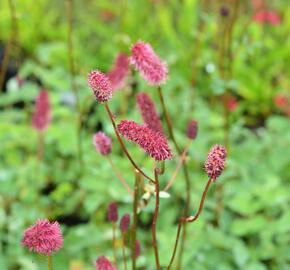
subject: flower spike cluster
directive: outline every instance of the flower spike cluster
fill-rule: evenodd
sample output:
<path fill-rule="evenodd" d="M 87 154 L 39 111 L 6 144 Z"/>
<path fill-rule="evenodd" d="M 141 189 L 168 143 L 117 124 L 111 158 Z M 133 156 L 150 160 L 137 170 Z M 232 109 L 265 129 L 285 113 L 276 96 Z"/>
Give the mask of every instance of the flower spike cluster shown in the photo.
<path fill-rule="evenodd" d="M 95 134 L 93 138 L 93 144 L 95 145 L 97 152 L 99 152 L 101 155 L 106 156 L 111 153 L 112 147 L 112 142 L 111 138 L 107 136 L 102 132 L 99 132 Z"/>
<path fill-rule="evenodd" d="M 62 247 L 63 243 L 63 237 L 61 232 L 59 222 L 50 222 L 46 219 L 44 220 L 39 220 L 32 226 L 25 230 L 22 242 L 23 245 L 28 247 L 30 251 L 34 251 L 38 253 L 50 256 L 52 252 L 58 251 Z"/>
<path fill-rule="evenodd" d="M 140 41 L 139 41 L 135 44 L 134 44 L 131 50 L 131 56 L 130 61 L 133 66 L 138 70 L 145 81 L 150 85 L 159 85 L 165 82 L 167 78 L 168 69 L 166 63 L 162 61 L 154 51 L 150 45 L 150 44 Z"/>
<path fill-rule="evenodd" d="M 146 125 L 140 125 L 133 121 L 126 120 L 122 120 L 117 126 L 119 133 L 127 139 L 136 143 L 143 149 L 153 158 L 157 161 L 160 161 L 172 158 L 172 154 L 167 141 L 163 134 L 156 132 L 150 128 Z"/>
<path fill-rule="evenodd" d="M 223 146 L 219 145 L 216 145 L 212 147 L 208 155 L 207 160 L 205 164 L 205 170 L 209 177 L 214 181 L 220 176 L 223 171 L 225 167 L 225 162 L 227 154 L 226 150 Z"/>
<path fill-rule="evenodd" d="M 41 132 L 45 131 L 47 128 L 49 124 L 51 116 L 51 111 L 49 99 L 48 91 L 43 89 L 39 92 L 38 98 L 37 96 L 35 107 L 35 111 L 32 118 L 32 126 L 37 130 Z"/>
<path fill-rule="evenodd" d="M 112 96 L 112 86 L 110 81 L 108 77 L 103 73 L 97 70 L 93 70 L 95 71 L 91 71 L 88 75 L 88 84 L 91 89 L 92 89 L 94 94 L 97 101 L 101 103 L 108 101 Z"/>
<path fill-rule="evenodd" d="M 163 133 L 162 125 L 156 110 L 155 104 L 148 94 L 141 92 L 136 96 L 137 104 L 142 116 L 143 120 L 147 126 L 154 130 L 158 132 Z"/>
<path fill-rule="evenodd" d="M 113 92 L 122 88 L 125 84 L 126 78 L 129 72 L 129 57 L 125 54 L 121 53 L 117 55 L 115 62 L 112 68 L 107 74 L 108 77 L 111 82 Z"/>

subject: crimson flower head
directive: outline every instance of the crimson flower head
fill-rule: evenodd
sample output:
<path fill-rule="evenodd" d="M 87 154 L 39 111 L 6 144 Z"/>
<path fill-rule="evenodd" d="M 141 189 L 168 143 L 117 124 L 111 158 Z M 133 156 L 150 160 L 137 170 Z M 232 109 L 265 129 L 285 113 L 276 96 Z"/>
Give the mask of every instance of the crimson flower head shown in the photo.
<path fill-rule="evenodd" d="M 32 126 L 37 130 L 41 132 L 45 131 L 47 128 L 49 124 L 51 117 L 51 109 L 49 99 L 48 91 L 44 89 L 41 89 L 39 93 L 38 97 L 36 98 L 35 109 L 32 119 Z"/>
<path fill-rule="evenodd" d="M 167 64 L 160 59 L 149 44 L 141 41 L 139 41 L 135 44 L 134 44 L 131 50 L 131 56 L 130 61 L 140 73 L 144 80 L 150 85 L 159 85 L 166 81 L 168 71 Z"/>
<path fill-rule="evenodd" d="M 143 120 L 147 126 L 154 130 L 158 132 L 163 133 L 162 125 L 156 110 L 155 104 L 154 103 L 148 94 L 141 92 L 136 96 L 137 104 L 142 116 Z"/>
<path fill-rule="evenodd" d="M 126 54 L 120 53 L 116 58 L 115 62 L 112 68 L 107 74 L 108 77 L 111 82 L 113 92 L 120 89 L 120 88 L 124 87 L 127 75 L 128 75 L 129 71 L 129 58 Z"/>
<path fill-rule="evenodd" d="M 111 222 L 117 222 L 118 220 L 118 207 L 116 203 L 114 202 L 113 202 L 109 204 L 108 209 L 108 220 Z"/>
<path fill-rule="evenodd" d="M 23 245 L 28 247 L 30 251 L 34 251 L 38 253 L 50 256 L 52 252 L 58 251 L 62 247 L 63 243 L 63 238 L 59 223 L 57 222 L 50 222 L 46 219 L 42 220 L 39 220 L 32 226 L 25 230 L 22 242 Z"/>
<path fill-rule="evenodd" d="M 281 23 L 281 19 L 279 14 L 275 11 L 265 10 L 260 10 L 254 15 L 253 20 L 258 23 L 261 24 L 266 24 L 277 25 Z"/>
<path fill-rule="evenodd" d="M 196 120 L 192 120 L 188 123 L 187 130 L 187 136 L 188 138 L 193 140 L 197 137 L 198 129 L 198 122 Z"/>
<path fill-rule="evenodd" d="M 233 96 L 231 96 L 227 99 L 226 104 L 227 108 L 229 112 L 234 112 L 237 108 L 239 104 L 238 100 Z"/>
<path fill-rule="evenodd" d="M 95 145 L 97 152 L 98 152 L 103 155 L 106 156 L 111 153 L 112 147 L 112 143 L 111 138 L 107 136 L 102 132 L 101 131 L 97 133 L 93 136 L 93 144 Z"/>
<path fill-rule="evenodd" d="M 96 261 L 96 270 L 116 270 L 116 269 L 113 265 L 106 257 L 102 256 L 100 256 Z"/>
<path fill-rule="evenodd" d="M 216 145 L 212 147 L 208 155 L 207 160 L 205 164 L 205 170 L 209 177 L 214 181 L 220 176 L 223 171 L 225 167 L 225 162 L 227 154 L 226 150 L 223 146 L 219 145 Z"/>
<path fill-rule="evenodd" d="M 136 251 L 135 249 L 136 254 L 136 258 L 140 256 L 141 252 L 141 248 L 140 241 L 138 240 L 136 240 Z"/>
<path fill-rule="evenodd" d="M 124 233 L 127 231 L 128 231 L 130 224 L 130 215 L 128 214 L 124 214 L 122 218 L 121 217 L 120 226 L 121 232 Z"/>
<path fill-rule="evenodd" d="M 164 135 L 159 132 L 153 130 L 146 125 L 140 125 L 133 121 L 126 120 L 122 120 L 117 126 L 119 133 L 127 139 L 136 143 L 143 149 L 153 158 L 157 161 L 160 161 L 173 158 L 170 149 L 167 140 Z"/>
<path fill-rule="evenodd" d="M 106 102 L 112 97 L 112 86 L 110 81 L 108 77 L 103 73 L 97 70 L 93 70 L 95 71 L 91 71 L 88 75 L 88 84 L 91 89 L 92 89 L 94 94 L 97 101 L 101 103 Z"/>
<path fill-rule="evenodd" d="M 274 101 L 275 105 L 280 108 L 283 108 L 287 106 L 289 101 L 288 102 L 288 98 L 285 95 L 281 94 L 279 94 L 275 96 Z"/>

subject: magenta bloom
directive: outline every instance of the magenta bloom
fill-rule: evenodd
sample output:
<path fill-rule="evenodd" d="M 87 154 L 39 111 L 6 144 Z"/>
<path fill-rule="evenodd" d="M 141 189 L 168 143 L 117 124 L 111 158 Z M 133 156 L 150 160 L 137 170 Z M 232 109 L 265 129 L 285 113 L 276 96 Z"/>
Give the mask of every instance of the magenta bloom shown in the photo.
<path fill-rule="evenodd" d="M 156 110 L 155 105 L 149 95 L 143 92 L 141 92 L 136 96 L 137 104 L 142 116 L 143 120 L 147 126 L 154 130 L 158 132 L 163 133 L 162 125 Z"/>
<path fill-rule="evenodd" d="M 187 137 L 190 139 L 194 140 L 196 138 L 198 131 L 198 122 L 196 120 L 192 120 L 188 123 L 187 132 Z"/>
<path fill-rule="evenodd" d="M 212 147 L 208 155 L 207 160 L 205 164 L 205 170 L 209 177 L 214 181 L 220 176 L 223 171 L 225 167 L 225 162 L 227 154 L 226 150 L 223 146 L 219 145 L 216 145 Z"/>
<path fill-rule="evenodd" d="M 227 108 L 229 112 L 234 112 L 237 108 L 239 104 L 238 100 L 233 96 L 231 96 L 227 99 L 226 104 Z"/>
<path fill-rule="evenodd" d="M 113 202 L 109 204 L 108 209 L 108 220 L 111 222 L 117 222 L 118 220 L 118 207 L 116 203 L 114 202 Z"/>
<path fill-rule="evenodd" d="M 111 138 L 107 136 L 102 132 L 101 131 L 97 133 L 93 136 L 93 144 L 95 145 L 97 152 L 105 156 L 111 153 L 112 147 L 112 143 Z"/>
<path fill-rule="evenodd" d="M 49 91 L 42 89 L 39 93 L 38 97 L 36 98 L 35 109 L 32 119 L 32 126 L 37 130 L 41 132 L 45 131 L 47 128 L 49 124 L 51 117 L 51 111 L 48 92 Z"/>
<path fill-rule="evenodd" d="M 120 53 L 116 58 L 115 62 L 112 68 L 107 74 L 108 77 L 111 82 L 113 92 L 122 88 L 125 84 L 126 78 L 129 72 L 129 58 L 126 54 Z"/>
<path fill-rule="evenodd" d="M 136 258 L 140 256 L 141 252 L 141 248 L 140 241 L 138 240 L 136 240 L 136 252 L 135 250 L 136 254 Z"/>
<path fill-rule="evenodd" d="M 112 96 L 112 86 L 110 81 L 108 77 L 103 73 L 97 70 L 93 70 L 95 71 L 91 71 L 88 75 L 88 84 L 91 89 L 92 89 L 96 99 L 100 103 L 108 101 Z"/>
<path fill-rule="evenodd" d="M 30 251 L 34 251 L 45 255 L 50 256 L 52 252 L 58 251 L 62 247 L 63 243 L 63 238 L 59 223 L 57 222 L 50 222 L 46 219 L 44 220 L 39 220 L 32 226 L 25 230 L 22 242 L 23 245 L 28 247 Z"/>
<path fill-rule="evenodd" d="M 139 41 L 135 44 L 134 44 L 131 50 L 132 55 L 130 61 L 140 73 L 144 80 L 150 85 L 159 85 L 166 81 L 168 71 L 167 64 L 160 59 L 153 50 L 150 44 L 142 42 L 143 41 Z"/>
<path fill-rule="evenodd" d="M 135 121 L 122 120 L 117 127 L 119 132 L 123 136 L 127 139 L 132 141 L 139 145 L 142 148 L 153 158 L 157 161 L 163 161 L 161 160 L 171 159 L 172 155 L 167 140 L 162 133 L 156 132 L 147 126 L 145 125 L 140 125 L 134 122 Z"/>
<path fill-rule="evenodd" d="M 130 215 L 128 214 L 124 214 L 122 218 L 121 217 L 120 225 L 120 229 L 122 233 L 124 233 L 129 229 L 130 223 Z"/>
<path fill-rule="evenodd" d="M 116 270 L 116 269 L 113 265 L 106 257 L 102 256 L 100 256 L 96 261 L 96 270 Z"/>
<path fill-rule="evenodd" d="M 276 11 L 262 10 L 260 11 L 259 11 L 254 15 L 253 20 L 258 23 L 263 24 L 268 24 L 266 23 L 273 25 L 277 25 L 281 23 L 281 19 L 279 15 Z"/>

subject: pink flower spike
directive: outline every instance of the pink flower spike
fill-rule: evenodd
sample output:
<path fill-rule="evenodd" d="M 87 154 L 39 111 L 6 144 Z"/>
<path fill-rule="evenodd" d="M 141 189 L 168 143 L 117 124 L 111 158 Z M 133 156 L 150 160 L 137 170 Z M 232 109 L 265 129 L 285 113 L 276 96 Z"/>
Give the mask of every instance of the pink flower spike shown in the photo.
<path fill-rule="evenodd" d="M 129 58 L 126 54 L 120 53 L 116 58 L 115 62 L 112 68 L 107 74 L 108 77 L 111 82 L 113 92 L 120 89 L 124 87 L 126 80 L 126 78 L 129 73 Z"/>
<path fill-rule="evenodd" d="M 139 125 L 133 121 L 123 120 L 118 124 L 117 128 L 121 135 L 127 139 L 134 142 L 140 146 L 147 153 L 153 158 L 157 161 L 160 161 L 173 158 L 167 140 L 162 133 L 156 132 L 147 126 L 145 125 Z"/>
<path fill-rule="evenodd" d="M 108 220 L 111 222 L 117 222 L 118 220 L 118 207 L 116 203 L 114 202 L 113 202 L 109 204 L 108 209 Z"/>
<path fill-rule="evenodd" d="M 205 170 L 209 177 L 214 181 L 220 176 L 223 171 L 225 167 L 225 162 L 227 154 L 226 150 L 223 146 L 219 145 L 216 145 L 212 147 L 208 155 L 207 160 L 205 164 Z"/>
<path fill-rule="evenodd" d="M 32 119 L 32 126 L 37 130 L 41 132 L 45 131 L 47 129 L 50 122 L 51 116 L 51 111 L 49 99 L 48 91 L 44 89 L 41 89 L 39 93 L 38 97 L 36 98 L 35 109 Z"/>
<path fill-rule="evenodd" d="M 122 218 L 121 217 L 120 225 L 120 229 L 122 233 L 124 233 L 128 231 L 130 224 L 130 215 L 128 214 L 124 214 Z"/>
<path fill-rule="evenodd" d="M 138 240 L 136 240 L 136 252 L 135 250 L 136 254 L 136 258 L 140 256 L 141 252 L 141 248 L 140 241 Z"/>
<path fill-rule="evenodd" d="M 139 41 L 135 44 L 134 44 L 131 50 L 132 55 L 130 59 L 131 64 L 135 66 L 136 70 L 138 70 L 145 81 L 150 85 L 159 85 L 165 82 L 167 78 L 168 69 L 166 63 L 162 61 L 154 51 L 150 45 L 150 44 L 140 41 Z"/>
<path fill-rule="evenodd" d="M 102 256 L 100 256 L 96 261 L 96 270 L 116 270 L 116 269 L 113 265 L 106 257 Z"/>
<path fill-rule="evenodd" d="M 154 103 L 148 94 L 141 92 L 136 96 L 137 104 L 142 116 L 144 123 L 149 127 L 157 132 L 163 133 L 162 125 L 156 110 L 156 108 Z"/>
<path fill-rule="evenodd" d="M 97 101 L 101 103 L 106 102 L 112 97 L 112 88 L 111 83 L 108 77 L 103 73 L 97 70 L 93 70 L 95 71 L 91 71 L 88 75 L 88 84 L 91 89 L 92 89 L 94 94 Z"/>
<path fill-rule="evenodd" d="M 198 129 L 198 122 L 196 120 L 192 120 L 188 123 L 187 132 L 187 136 L 188 138 L 193 140 L 197 137 Z"/>
<path fill-rule="evenodd" d="M 93 144 L 95 145 L 97 152 L 99 152 L 101 155 L 106 156 L 111 153 L 112 147 L 112 142 L 111 138 L 107 136 L 102 132 L 101 131 L 97 133 L 93 136 Z"/>
<path fill-rule="evenodd" d="M 32 226 L 25 230 L 22 242 L 23 245 L 28 247 L 30 251 L 34 251 L 38 253 L 50 256 L 52 252 L 58 251 L 62 247 L 63 243 L 63 237 L 61 231 L 60 226 L 58 222 L 50 222 L 46 219 L 44 220 L 39 220 Z"/>

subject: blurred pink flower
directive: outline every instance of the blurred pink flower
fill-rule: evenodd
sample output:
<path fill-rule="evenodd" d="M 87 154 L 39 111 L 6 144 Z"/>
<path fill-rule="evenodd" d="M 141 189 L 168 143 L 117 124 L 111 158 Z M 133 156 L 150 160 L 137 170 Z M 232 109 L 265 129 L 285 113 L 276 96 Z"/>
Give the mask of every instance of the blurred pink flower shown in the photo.
<path fill-rule="evenodd" d="M 93 70 L 95 71 L 91 71 L 88 75 L 88 84 L 91 89 L 92 89 L 96 99 L 100 103 L 108 101 L 112 96 L 112 88 L 111 83 L 107 76 L 103 73 L 97 70 Z"/>
<path fill-rule="evenodd" d="M 102 256 L 100 256 L 96 261 L 96 270 L 116 270 L 116 269 L 113 265 L 106 257 Z"/>
<path fill-rule="evenodd" d="M 141 248 L 140 241 L 138 240 L 136 240 L 136 258 L 140 256 L 141 252 Z"/>
<path fill-rule="evenodd" d="M 233 96 L 231 96 L 227 99 L 226 104 L 227 108 L 229 112 L 234 112 L 237 108 L 239 104 L 238 100 Z"/>
<path fill-rule="evenodd" d="M 167 64 L 160 59 L 153 50 L 150 44 L 140 41 L 139 41 L 135 44 L 134 44 L 131 50 L 132 55 L 130 61 L 140 73 L 144 80 L 150 85 L 159 85 L 167 80 L 167 75 L 168 71 Z"/>
<path fill-rule="evenodd" d="M 115 60 L 115 62 L 112 68 L 107 74 L 108 77 L 111 82 L 113 92 L 120 89 L 123 88 L 125 84 L 126 78 L 129 72 L 129 57 L 125 54 L 122 53 L 118 54 Z"/>
<path fill-rule="evenodd" d="M 279 14 L 275 11 L 264 10 L 260 10 L 254 15 L 253 20 L 258 23 L 263 24 L 268 24 L 266 23 L 273 25 L 277 25 L 281 23 L 281 19 Z"/>
<path fill-rule="evenodd" d="M 50 256 L 52 252 L 58 251 L 62 247 L 63 243 L 63 237 L 58 222 L 54 222 L 50 223 L 47 219 L 43 220 L 39 220 L 32 226 L 25 230 L 22 242 L 23 245 L 28 247 L 30 251 L 34 251 L 38 253 Z"/>
<path fill-rule="evenodd" d="M 32 126 L 36 129 L 41 132 L 45 131 L 48 127 L 51 117 L 51 109 L 49 99 L 48 91 L 44 89 L 41 89 L 38 96 L 36 99 L 35 108 L 32 119 Z"/>
<path fill-rule="evenodd" d="M 120 225 L 120 229 L 122 233 L 124 233 L 129 229 L 130 223 L 130 215 L 128 214 L 124 214 L 122 218 L 121 217 Z"/>
<path fill-rule="evenodd" d="M 108 207 L 108 220 L 111 222 L 117 222 L 118 220 L 118 207 L 116 203 L 115 202 L 111 202 Z"/>
<path fill-rule="evenodd" d="M 102 132 L 97 132 L 93 137 L 93 144 L 95 145 L 97 152 L 105 156 L 111 153 L 112 147 L 112 143 L 111 138 L 107 136 Z"/>
<path fill-rule="evenodd" d="M 205 164 L 205 170 L 209 177 L 214 181 L 220 176 L 223 171 L 225 167 L 225 162 L 227 154 L 226 150 L 223 146 L 219 145 L 216 145 L 212 147 L 208 155 L 207 160 Z"/>
<path fill-rule="evenodd" d="M 284 95 L 283 94 L 279 94 L 275 96 L 274 101 L 275 105 L 280 108 L 286 107 L 289 103 L 289 102 L 288 98 Z"/>
<path fill-rule="evenodd" d="M 187 137 L 190 139 L 194 140 L 196 138 L 198 131 L 198 122 L 196 120 L 192 120 L 188 123 L 187 130 Z"/>
<path fill-rule="evenodd" d="M 153 158 L 157 161 L 165 160 L 167 159 L 171 159 L 172 157 L 171 151 L 168 144 L 167 139 L 160 133 L 153 130 L 146 125 L 139 125 L 133 121 L 123 120 L 117 126 L 118 130 L 125 138 L 134 142 L 140 146 L 143 149 Z"/>
<path fill-rule="evenodd" d="M 155 105 L 153 101 L 147 93 L 141 92 L 136 96 L 137 104 L 142 116 L 144 123 L 149 127 L 157 132 L 163 133 L 162 125 L 158 115 L 157 112 Z"/>

